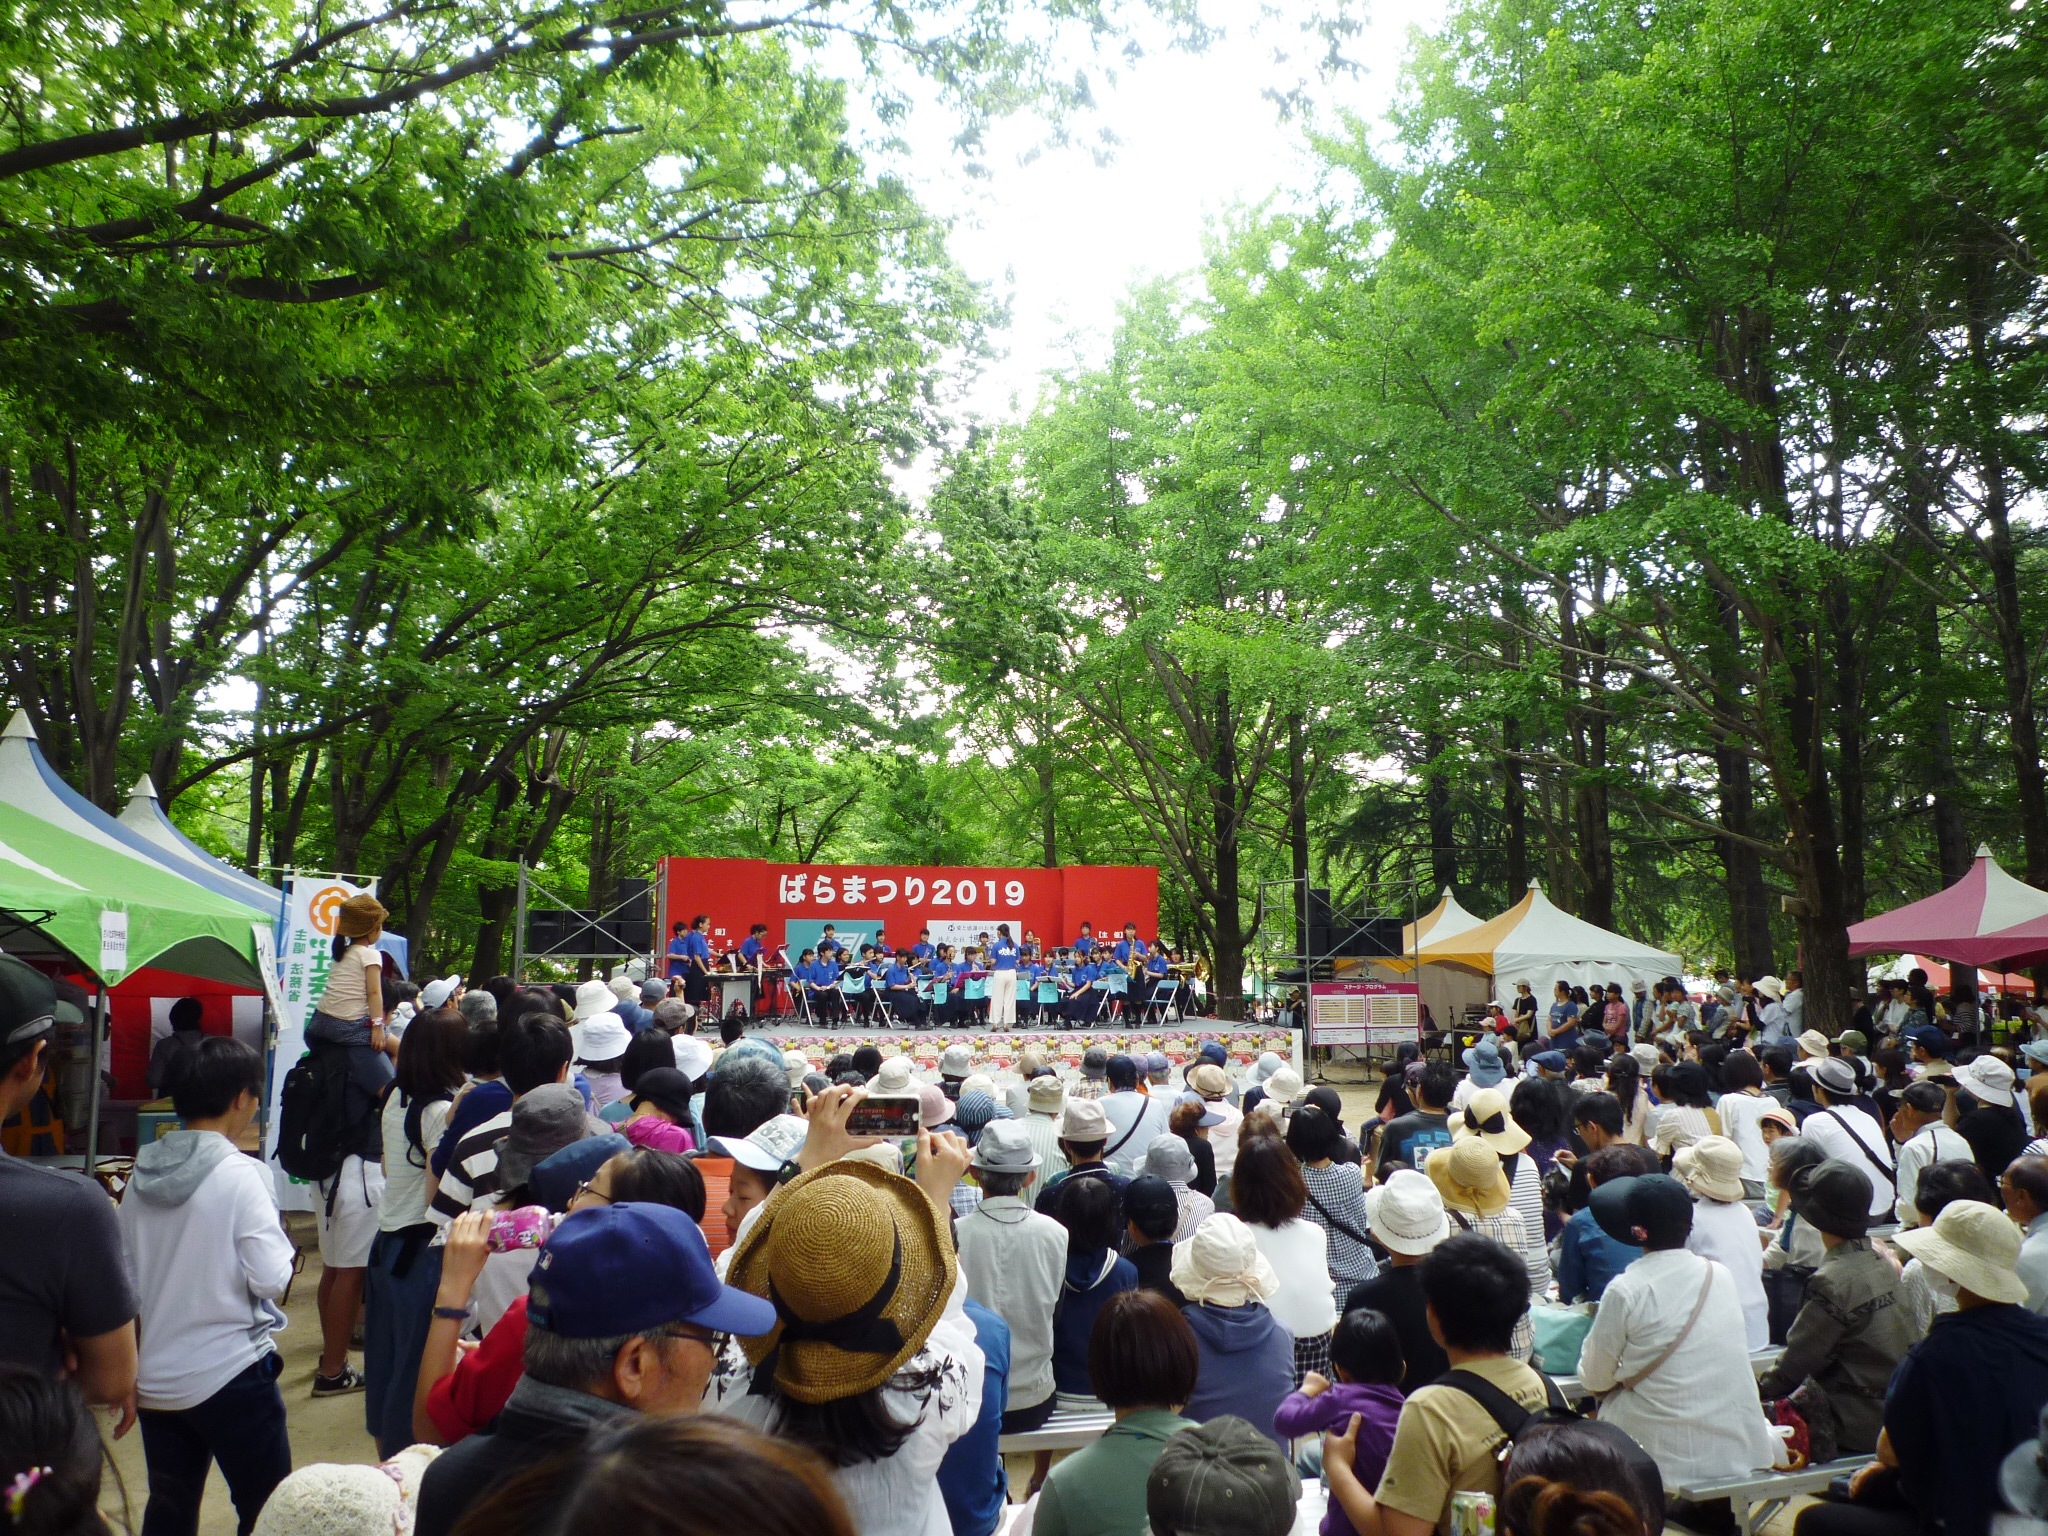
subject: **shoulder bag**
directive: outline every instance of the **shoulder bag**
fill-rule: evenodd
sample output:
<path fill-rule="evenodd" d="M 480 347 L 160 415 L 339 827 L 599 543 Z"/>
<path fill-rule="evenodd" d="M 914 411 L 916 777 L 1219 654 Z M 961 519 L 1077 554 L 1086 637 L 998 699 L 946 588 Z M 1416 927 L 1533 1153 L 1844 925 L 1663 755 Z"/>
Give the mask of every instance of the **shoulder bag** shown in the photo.
<path fill-rule="evenodd" d="M 1354 1242 L 1364 1246 L 1372 1246 L 1369 1237 L 1329 1211 L 1304 1182 L 1304 1188 L 1308 1201 L 1318 1212 L 1329 1226 Z"/>
<path fill-rule="evenodd" d="M 1633 1390 L 1664 1366 L 1689 1336 L 1697 1322 L 1711 1293 L 1715 1277 L 1713 1261 L 1709 1260 L 1707 1273 L 1696 1302 L 1684 1325 L 1675 1337 L 1650 1363 L 1609 1391 Z"/>
<path fill-rule="evenodd" d="M 1897 1183 L 1895 1169 L 1878 1156 L 1833 1107 L 1820 1109 L 1819 1114 L 1832 1120 L 1840 1126 L 1854 1143 L 1867 1161 L 1895 1188 Z"/>

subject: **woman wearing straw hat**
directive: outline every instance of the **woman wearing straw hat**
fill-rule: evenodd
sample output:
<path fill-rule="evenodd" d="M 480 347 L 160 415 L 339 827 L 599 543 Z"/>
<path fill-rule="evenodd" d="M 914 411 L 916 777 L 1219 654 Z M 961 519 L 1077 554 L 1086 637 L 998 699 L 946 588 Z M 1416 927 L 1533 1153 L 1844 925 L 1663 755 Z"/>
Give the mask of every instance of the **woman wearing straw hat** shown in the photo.
<path fill-rule="evenodd" d="M 1541 1297 L 1549 1284 L 1548 1261 L 1538 1239 L 1531 1254 L 1532 1240 L 1523 1218 L 1510 1207 L 1510 1184 L 1498 1155 L 1482 1136 L 1472 1135 L 1430 1154 L 1424 1170 L 1438 1191 L 1453 1229 L 1492 1238 L 1522 1259 L 1531 1281 L 1532 1300 Z M 1527 1361 L 1532 1350 L 1532 1324 L 1526 1313 L 1516 1322 L 1510 1352 L 1517 1359 Z"/>
<path fill-rule="evenodd" d="M 1509 1185 L 1511 1207 L 1524 1223 L 1525 1241 L 1518 1247 L 1531 1278 L 1532 1298 L 1541 1298 L 1551 1282 L 1541 1186 L 1541 1173 L 1532 1151 L 1532 1134 L 1512 1112 L 1510 1099 L 1496 1088 L 1475 1094 L 1461 1115 L 1453 1115 L 1449 1123 L 1455 1140 L 1477 1139 L 1495 1153 Z M 1530 1091 L 1545 1109 L 1560 1108 L 1570 1091 L 1560 1085 L 1540 1085 Z M 1518 1085 L 1517 1096 L 1523 1094 L 1523 1085 Z"/>
<path fill-rule="evenodd" d="M 863 1536 L 950 1536 L 950 1522 L 935 1478 L 946 1449 L 977 1422 L 985 1362 L 964 1309 L 954 1248 L 940 1205 L 917 1183 L 866 1164 L 841 1160 L 814 1169 L 785 1184 L 757 1211 L 753 1227 L 735 1249 L 728 1283 L 773 1301 L 780 1321 L 761 1338 L 729 1342 L 707 1393 L 706 1405 L 815 1450 L 835 1468 L 834 1480 Z M 920 1135 L 920 1166 L 931 1160 L 940 1139 Z"/>

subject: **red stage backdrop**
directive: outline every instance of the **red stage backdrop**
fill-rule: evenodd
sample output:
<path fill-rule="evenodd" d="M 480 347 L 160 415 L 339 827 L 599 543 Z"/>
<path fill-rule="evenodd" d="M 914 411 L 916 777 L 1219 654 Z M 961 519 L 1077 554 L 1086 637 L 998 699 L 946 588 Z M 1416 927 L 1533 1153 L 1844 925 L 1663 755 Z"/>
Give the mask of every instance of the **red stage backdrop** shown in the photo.
<path fill-rule="evenodd" d="M 768 924 L 771 948 L 784 944 L 789 920 L 828 920 L 869 929 L 880 922 L 892 947 L 908 947 L 923 927 L 945 922 L 1008 923 L 1017 938 L 1028 927 L 1047 945 L 1072 943 L 1084 919 L 1099 933 L 1119 933 L 1125 922 L 1135 922 L 1149 944 L 1158 934 L 1158 870 L 1149 866 L 1075 866 L 1050 869 L 771 864 L 760 860 L 669 857 L 661 863 L 662 911 L 656 948 L 665 950 L 673 925 L 702 913 L 710 915 L 710 944 L 715 953 L 735 948 L 756 921 Z"/>

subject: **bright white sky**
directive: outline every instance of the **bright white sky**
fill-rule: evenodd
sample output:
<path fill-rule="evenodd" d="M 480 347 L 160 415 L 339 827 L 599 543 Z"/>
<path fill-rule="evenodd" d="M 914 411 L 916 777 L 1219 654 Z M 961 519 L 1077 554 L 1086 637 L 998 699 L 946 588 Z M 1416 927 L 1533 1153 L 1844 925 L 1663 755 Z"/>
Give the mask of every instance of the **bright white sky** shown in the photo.
<path fill-rule="evenodd" d="M 1028 406 L 1037 379 L 1047 368 L 1103 357 L 1120 301 L 1135 280 L 1189 270 L 1201 261 L 1205 228 L 1231 206 L 1298 196 L 1313 189 L 1316 174 L 1300 121 L 1284 122 L 1262 88 L 1291 86 L 1302 76 L 1304 43 L 1295 25 L 1281 20 L 1257 32 L 1245 28 L 1200 56 L 1158 51 L 1121 67 L 1113 88 L 1095 71 L 1097 110 L 1073 123 L 1077 146 L 1028 155 L 1044 134 L 1039 123 L 1013 123 L 990 138 L 983 179 L 967 176 L 936 115 L 907 134 L 916 154 L 902 169 L 927 207 L 955 222 L 951 249 L 966 271 L 1012 303 L 1012 322 L 1001 357 L 967 394 L 968 407 L 987 420 Z M 1339 109 L 1377 120 L 1389 104 L 1412 28 L 1432 29 L 1445 14 L 1445 0 L 1367 0 L 1366 29 L 1344 49 L 1362 68 L 1314 87 L 1324 124 Z M 1099 166 L 1087 145 L 1105 127 L 1119 140 L 1108 164 Z M 1280 0 L 1285 11 L 1306 10 L 1315 0 Z M 1275 64 L 1275 47 L 1292 51 L 1295 61 Z"/>

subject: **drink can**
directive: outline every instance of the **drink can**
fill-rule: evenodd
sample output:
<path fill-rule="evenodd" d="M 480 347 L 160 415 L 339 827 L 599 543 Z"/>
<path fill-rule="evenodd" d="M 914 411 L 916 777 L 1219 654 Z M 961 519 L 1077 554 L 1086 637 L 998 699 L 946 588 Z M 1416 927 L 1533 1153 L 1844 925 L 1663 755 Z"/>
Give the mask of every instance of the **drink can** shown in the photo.
<path fill-rule="evenodd" d="M 1459 1491 L 1452 1493 L 1450 1515 L 1450 1536 L 1495 1536 L 1495 1503 L 1493 1495 L 1484 1492 Z"/>

